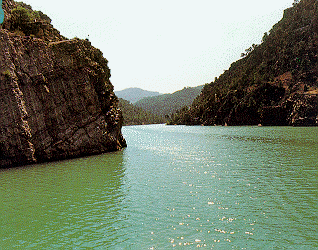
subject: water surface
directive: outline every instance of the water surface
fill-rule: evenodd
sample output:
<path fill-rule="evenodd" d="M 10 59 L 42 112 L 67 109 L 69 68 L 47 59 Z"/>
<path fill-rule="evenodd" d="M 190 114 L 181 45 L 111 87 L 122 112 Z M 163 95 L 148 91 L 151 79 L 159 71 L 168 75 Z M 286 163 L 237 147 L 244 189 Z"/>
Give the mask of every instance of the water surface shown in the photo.
<path fill-rule="evenodd" d="M 0 249 L 194 249 L 201 247 L 208 249 L 318 249 L 318 128 L 266 127 L 199 127 L 152 125 L 148 126 L 130 126 L 122 128 L 129 147 L 124 151 L 85 158 L 0 171 L 0 195 L 2 202 L 0 210 Z"/>

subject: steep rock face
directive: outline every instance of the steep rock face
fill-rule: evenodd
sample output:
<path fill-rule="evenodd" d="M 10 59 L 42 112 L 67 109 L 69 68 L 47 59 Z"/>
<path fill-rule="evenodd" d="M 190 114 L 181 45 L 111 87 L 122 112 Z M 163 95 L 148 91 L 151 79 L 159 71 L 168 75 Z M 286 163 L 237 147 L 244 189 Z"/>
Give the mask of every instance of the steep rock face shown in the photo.
<path fill-rule="evenodd" d="M 33 163 L 64 159 L 118 150 L 126 146 L 125 141 L 121 134 L 122 118 L 121 111 L 117 108 L 118 100 L 113 91 L 113 87 L 109 80 L 110 76 L 110 71 L 107 65 L 107 61 L 99 50 L 91 46 L 89 41 L 77 39 L 66 40 L 61 36 L 50 36 L 54 39 L 42 39 L 35 36 L 23 36 L 1 27 L 0 32 L 0 137 L 0 167 L 29 164 Z M 15 2 L 3 0 L 5 13 L 11 13 L 7 6 L 15 7 Z M 49 30 L 43 33 L 60 34 L 49 25 Z M 7 20 L 3 26 L 9 25 L 10 18 L 6 14 Z"/>
<path fill-rule="evenodd" d="M 261 45 L 253 45 L 242 54 L 243 58 L 232 64 L 230 68 L 212 83 L 205 85 L 200 96 L 195 100 L 189 109 L 179 111 L 172 118 L 169 124 L 185 124 L 194 125 L 198 124 L 209 125 L 255 125 L 259 124 L 268 125 L 318 126 L 318 21 L 318 0 L 302 0 L 298 3 L 295 2 L 293 7 L 285 10 L 282 20 L 273 26 L 269 34 L 265 33 Z"/>

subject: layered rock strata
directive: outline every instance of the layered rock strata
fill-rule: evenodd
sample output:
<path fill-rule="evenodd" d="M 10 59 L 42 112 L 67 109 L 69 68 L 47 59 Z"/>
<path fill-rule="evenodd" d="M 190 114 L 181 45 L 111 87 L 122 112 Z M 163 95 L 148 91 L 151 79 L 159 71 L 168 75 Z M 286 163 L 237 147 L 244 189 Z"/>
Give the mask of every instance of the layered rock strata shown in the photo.
<path fill-rule="evenodd" d="M 121 112 L 118 107 L 118 100 L 113 91 L 113 87 L 110 81 L 110 71 L 107 65 L 107 61 L 99 50 L 93 47 L 89 41 L 77 39 L 68 40 L 63 37 L 49 24 L 43 21 L 38 21 L 48 28 L 37 34 L 31 34 L 25 35 L 10 29 L 12 25 L 9 11 L 17 5 L 14 1 L 4 0 L 3 3 L 6 19 L 0 30 L 0 162 L 0 167 L 5 167 L 72 158 L 118 150 L 127 145 L 121 133 L 122 119 Z M 43 34 L 49 34 L 48 39 L 43 39 Z"/>

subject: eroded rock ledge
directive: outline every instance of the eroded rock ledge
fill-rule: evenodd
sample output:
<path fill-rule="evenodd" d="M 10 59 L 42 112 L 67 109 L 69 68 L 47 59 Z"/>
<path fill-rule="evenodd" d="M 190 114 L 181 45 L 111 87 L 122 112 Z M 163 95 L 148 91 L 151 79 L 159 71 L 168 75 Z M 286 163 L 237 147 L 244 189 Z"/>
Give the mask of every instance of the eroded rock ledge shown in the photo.
<path fill-rule="evenodd" d="M 41 39 L 34 36 L 25 36 L 1 27 L 0 32 L 0 158 L 0 167 L 6 167 L 78 157 L 118 150 L 127 145 L 121 133 L 122 119 L 121 112 L 118 108 L 118 100 L 113 91 L 113 87 L 110 81 L 110 71 L 107 65 L 107 61 L 99 50 L 90 45 L 89 41 L 77 39 L 65 40 L 61 37 L 50 40 Z M 15 1 L 4 1 L 4 6 L 14 7 Z M 9 11 L 5 9 L 7 16 Z"/>

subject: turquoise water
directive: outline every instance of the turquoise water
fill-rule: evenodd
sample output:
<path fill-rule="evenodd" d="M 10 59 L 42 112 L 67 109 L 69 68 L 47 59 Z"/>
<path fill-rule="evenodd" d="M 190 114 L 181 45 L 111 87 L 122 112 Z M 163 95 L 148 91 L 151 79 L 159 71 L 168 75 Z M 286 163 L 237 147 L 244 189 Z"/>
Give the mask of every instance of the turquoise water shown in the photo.
<path fill-rule="evenodd" d="M 0 24 L 2 24 L 4 20 L 4 12 L 2 8 L 2 0 L 0 0 Z"/>
<path fill-rule="evenodd" d="M 129 147 L 124 151 L 85 158 L 0 171 L 0 195 L 2 203 L 0 210 L 0 249 L 195 249 L 199 248 L 210 249 L 318 249 L 318 128 L 266 127 L 198 127 L 152 125 L 148 126 L 130 126 L 122 128 Z"/>

